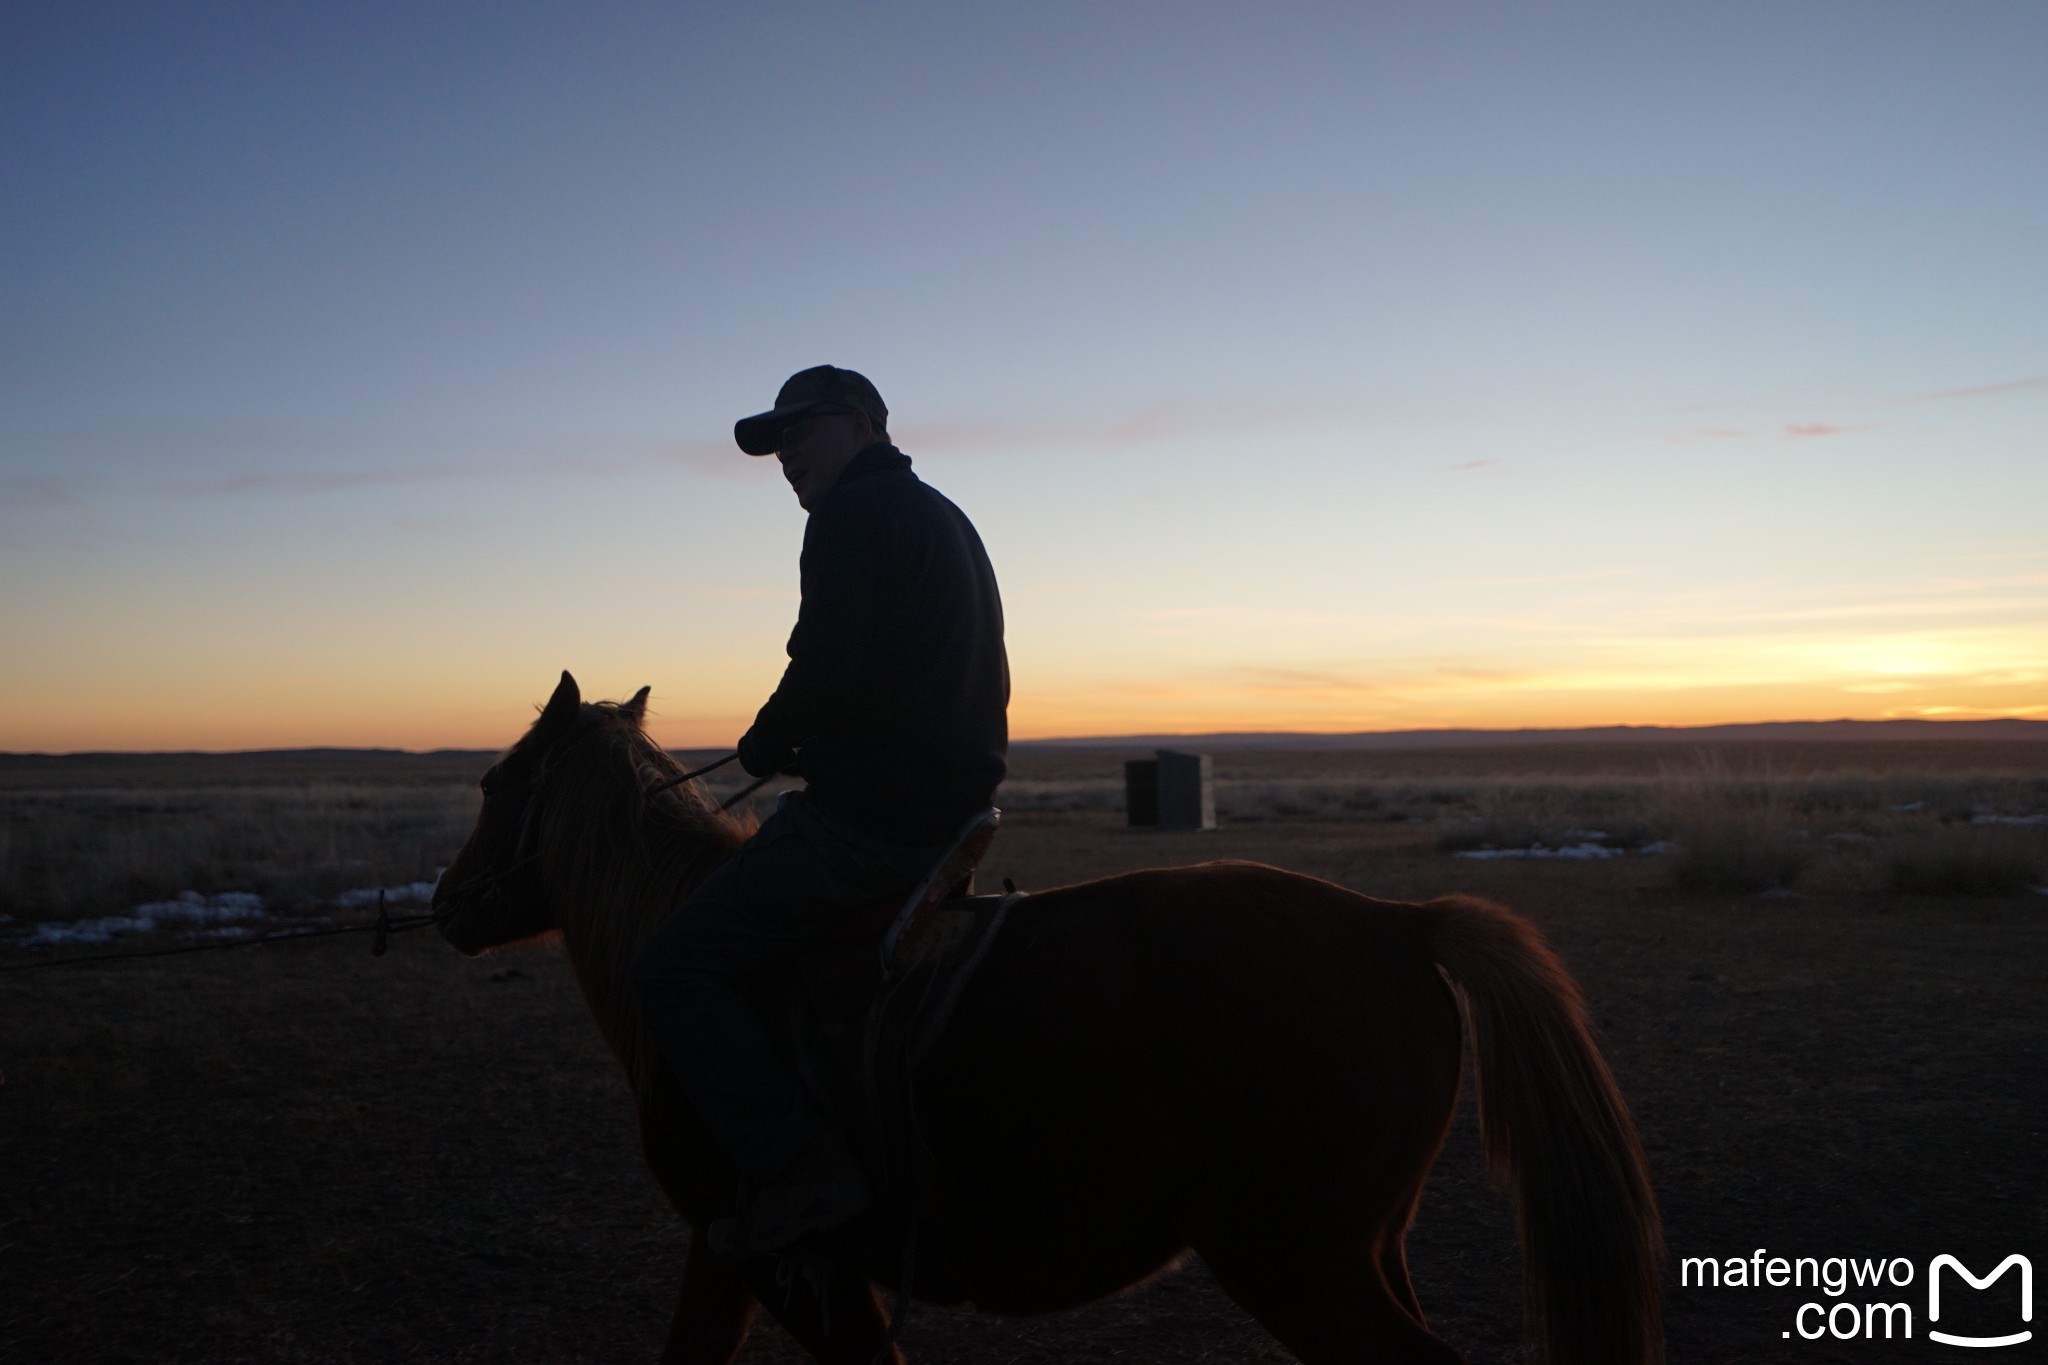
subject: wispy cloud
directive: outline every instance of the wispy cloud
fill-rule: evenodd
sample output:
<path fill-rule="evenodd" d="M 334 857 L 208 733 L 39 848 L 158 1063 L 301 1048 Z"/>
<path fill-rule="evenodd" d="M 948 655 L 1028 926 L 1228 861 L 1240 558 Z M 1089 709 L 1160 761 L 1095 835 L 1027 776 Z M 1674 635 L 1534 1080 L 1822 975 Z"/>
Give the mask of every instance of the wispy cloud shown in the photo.
<path fill-rule="evenodd" d="M 2016 380 L 1939 390 L 1908 396 L 1899 401 L 1918 403 L 1947 401 L 1988 396 L 2048 386 L 2048 373 Z"/>
<path fill-rule="evenodd" d="M 1783 428 L 1784 434 L 1790 437 L 1803 439 L 1824 438 L 1861 432 L 1873 429 L 1874 424 L 1844 425 L 1825 423 L 1786 423 Z"/>
<path fill-rule="evenodd" d="M 1923 705 L 1888 710 L 1884 714 L 1884 719 L 1974 719 L 2031 718 L 2048 714 L 2048 706 L 2041 705 L 2004 707 L 1989 709 L 1949 705 Z"/>
<path fill-rule="evenodd" d="M 718 599 L 743 600 L 777 600 L 800 601 L 800 593 L 795 590 L 782 588 L 723 586 L 707 586 L 688 589 L 694 596 Z"/>
<path fill-rule="evenodd" d="M 36 510 L 77 505 L 86 500 L 92 490 L 91 482 L 80 478 L 51 476 L 18 476 L 0 479 L 0 503 L 22 510 Z"/>
<path fill-rule="evenodd" d="M 1821 422 L 1785 422 L 1767 434 L 1790 439 L 1817 439 L 1859 433 L 1875 429 L 1878 423 L 1852 424 Z M 1706 427 L 1688 429 L 1667 434 L 1665 438 L 1668 443 L 1680 445 L 1709 440 L 1718 441 L 1750 439 L 1756 433 L 1732 427 Z"/>
<path fill-rule="evenodd" d="M 1875 398 L 1869 401 L 1878 406 L 1925 404 L 1992 397 L 2048 387 L 2048 373 L 2017 379 Z M 1786 422 L 1773 429 L 1767 428 L 1765 433 L 1795 439 L 1823 438 L 1874 430 L 1880 423 Z M 1756 432 L 1736 427 L 1718 425 L 1687 428 L 1665 434 L 1664 439 L 1671 444 L 1685 444 L 1705 440 L 1737 440 L 1752 437 Z M 1684 405 L 1675 412 L 1709 412 L 1749 406 L 1753 404 L 1717 401 Z M 1769 401 L 1774 407 L 1785 401 L 1782 396 Z"/>
<path fill-rule="evenodd" d="M 205 497 L 258 493 L 324 493 L 490 477 L 492 472 L 486 466 L 424 465 L 418 466 L 343 470 L 242 469 L 159 485 L 157 491 L 191 497 Z"/>
<path fill-rule="evenodd" d="M 1209 607 L 1167 607 L 1136 610 L 1129 614 L 1139 619 L 1157 622 L 1197 621 L 1220 621 L 1239 613 Z"/>
<path fill-rule="evenodd" d="M 1639 641 L 1706 640 L 1770 636 L 1789 638 L 1891 627 L 1896 630 L 1921 631 L 1934 625 L 2006 631 L 2048 618 L 2048 595 L 2037 591 L 1961 591 L 1931 586 L 1919 591 L 1896 590 L 1873 597 L 1845 595 L 1831 599 L 1783 602 L 1785 596 L 1806 596 L 1783 590 L 1757 598 L 1689 599 L 1671 597 L 1614 612 L 1603 624 L 1626 627 L 1626 638 Z"/>
<path fill-rule="evenodd" d="M 1253 605 L 1231 606 L 1182 606 L 1134 609 L 1126 613 L 1129 619 L 1155 626 L 1199 625 L 1205 627 L 1228 627 L 1237 633 L 1250 628 L 1290 630 L 1306 627 L 1368 628 L 1374 620 L 1369 614 L 1288 608 L 1270 609 Z"/>
<path fill-rule="evenodd" d="M 1308 695 L 1325 697 L 1371 695 L 1385 691 L 1384 683 L 1341 672 L 1311 669 L 1267 667 L 1241 668 L 1219 670 L 1216 678 L 1237 690 L 1258 694 Z"/>
<path fill-rule="evenodd" d="M 1501 461 L 1489 458 L 1451 464 L 1449 468 L 1454 472 L 1473 471 L 1485 468 L 1499 466 Z"/>
<path fill-rule="evenodd" d="M 1558 586 L 1611 580 L 1638 575 L 1643 572 L 1643 565 L 1628 565 L 1588 570 L 1550 574 L 1480 577 L 1470 580 L 1475 586 L 1494 587 Z"/>
<path fill-rule="evenodd" d="M 1207 397 L 1161 400 L 1122 412 L 1093 417 L 1050 418 L 972 417 L 947 421 L 893 421 L 892 430 L 905 450 L 932 449 L 961 451 L 1054 445 L 1129 446 L 1207 435 L 1235 435 L 1321 424 L 1340 416 L 1340 409 L 1328 404 L 1219 400 Z"/>
<path fill-rule="evenodd" d="M 13 511 L 69 507 L 128 492 L 196 498 L 272 495 L 309 496 L 444 483 L 635 478 L 683 470 L 702 477 L 740 480 L 759 474 L 731 445 L 709 441 L 642 442 L 623 446 L 611 441 L 537 443 L 508 439 L 501 450 L 473 453 L 480 440 L 461 440 L 462 454 L 428 448 L 418 459 L 367 464 L 324 463 L 296 451 L 273 462 L 204 469 L 178 478 L 153 482 L 53 475 L 14 476 L 0 481 L 0 502 Z"/>

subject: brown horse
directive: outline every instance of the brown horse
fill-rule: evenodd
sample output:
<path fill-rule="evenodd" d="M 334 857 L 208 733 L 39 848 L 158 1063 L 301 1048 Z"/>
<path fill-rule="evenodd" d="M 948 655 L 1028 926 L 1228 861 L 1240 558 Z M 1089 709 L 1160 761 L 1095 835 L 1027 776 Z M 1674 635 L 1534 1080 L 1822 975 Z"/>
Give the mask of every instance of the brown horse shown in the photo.
<path fill-rule="evenodd" d="M 920 1221 L 963 1301 L 1012 1315 L 1081 1305 L 1139 1281 L 1193 1247 L 1224 1289 L 1304 1362 L 1444 1363 L 1461 1357 L 1427 1330 L 1405 1266 L 1404 1235 L 1451 1116 L 1461 1068 L 1461 1005 L 1475 1042 L 1486 1163 L 1517 1200 L 1531 1327 L 1556 1365 L 1648 1365 L 1664 1358 L 1657 1297 L 1659 1222 L 1632 1120 L 1591 1037 L 1577 987 L 1531 925 L 1502 908 L 1460 897 L 1415 904 L 1371 899 L 1328 882 L 1249 862 L 1221 862 L 1127 874 L 1032 894 L 1020 901 L 918 1077 L 919 1121 L 929 1146 Z M 682 770 L 641 731 L 647 689 L 626 703 L 584 703 L 567 672 L 537 722 L 484 777 L 480 820 L 435 896 L 443 935 L 466 954 L 557 930 L 599 1027 L 624 1068 L 637 1101 L 646 1160 L 676 1208 L 695 1229 L 733 1211 L 738 1177 L 689 1108 L 637 1016 L 626 973 L 636 947 L 667 911 L 748 836 L 750 824 L 718 813 L 694 783 L 646 794 Z M 895 1356 L 873 1284 L 892 1283 L 893 1265 L 834 1276 L 822 1302 L 776 1288 L 773 1273 L 714 1257 L 697 1236 L 688 1255 L 664 1360 L 724 1363 L 737 1352 L 757 1303 L 768 1303 L 818 1360 L 858 1365 Z"/>

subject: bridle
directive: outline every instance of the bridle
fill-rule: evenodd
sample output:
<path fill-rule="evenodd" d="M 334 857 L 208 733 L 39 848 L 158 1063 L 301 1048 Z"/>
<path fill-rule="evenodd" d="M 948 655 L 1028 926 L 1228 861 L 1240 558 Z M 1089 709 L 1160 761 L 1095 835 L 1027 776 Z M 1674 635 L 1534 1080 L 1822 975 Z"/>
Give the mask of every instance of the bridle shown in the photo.
<path fill-rule="evenodd" d="M 581 736 L 571 735 L 551 746 L 531 779 L 524 783 L 526 804 L 512 862 L 493 871 L 468 876 L 449 891 L 445 907 L 434 914 L 433 923 L 444 924 L 466 904 L 473 902 L 480 908 L 492 908 L 503 898 L 503 884 L 512 876 L 538 861 L 541 855 L 537 847 L 528 852 L 544 804 L 543 793 L 554 755 Z M 736 751 L 702 767 L 684 772 L 648 787 L 643 795 L 650 800 L 663 792 L 704 775 L 738 759 Z M 770 772 L 720 803 L 719 811 L 729 811 L 780 774 Z M 485 797 L 491 798 L 493 785 L 488 772 L 481 786 Z"/>
<path fill-rule="evenodd" d="M 543 791 L 551 765 L 544 757 L 532 778 L 525 783 L 525 807 L 511 862 L 495 870 L 470 875 L 450 889 L 444 907 L 434 912 L 433 921 L 437 926 L 444 925 L 470 903 L 486 909 L 495 907 L 503 898 L 503 884 L 514 875 L 539 861 L 541 854 L 537 846 L 528 852 L 544 804 Z M 493 795 L 491 774 L 487 773 L 480 786 L 487 801 Z"/>

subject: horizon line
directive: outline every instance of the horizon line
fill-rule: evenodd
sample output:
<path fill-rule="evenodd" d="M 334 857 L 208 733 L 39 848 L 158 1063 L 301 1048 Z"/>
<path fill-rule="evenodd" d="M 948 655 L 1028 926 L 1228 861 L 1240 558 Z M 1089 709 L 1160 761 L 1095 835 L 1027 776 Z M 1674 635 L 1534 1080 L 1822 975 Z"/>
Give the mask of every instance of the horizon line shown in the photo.
<path fill-rule="evenodd" d="M 2048 720 L 2018 715 L 1981 717 L 1898 717 L 1878 719 L 1836 718 L 1674 725 L 1658 723 L 1620 723 L 1586 726 L 1448 727 L 1339 731 L 1284 730 L 1156 731 L 1042 737 L 1012 740 L 1009 748 L 1150 746 L 1159 741 L 1228 743 L 1240 747 L 1277 746 L 1286 741 L 1404 740 L 1449 738 L 1510 740 L 1624 735 L 1642 738 L 1683 738 L 1733 730 L 1926 727 L 1931 728 L 1993 727 L 2035 730 L 2048 741 Z M 244 749 L 167 748 L 156 749 L 0 750 L 0 759 L 39 758 L 220 757 L 295 754 L 399 754 L 419 757 L 502 752 L 504 747 L 476 748 L 449 746 L 415 749 L 391 745 L 312 744 Z M 666 752 L 728 753 L 724 746 L 689 744 L 663 747 Z"/>

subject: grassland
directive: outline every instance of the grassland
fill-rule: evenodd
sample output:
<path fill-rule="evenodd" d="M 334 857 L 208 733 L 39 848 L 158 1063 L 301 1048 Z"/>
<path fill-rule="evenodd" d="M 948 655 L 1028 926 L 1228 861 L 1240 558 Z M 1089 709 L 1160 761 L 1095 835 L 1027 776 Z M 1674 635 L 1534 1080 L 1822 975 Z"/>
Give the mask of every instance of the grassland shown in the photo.
<path fill-rule="evenodd" d="M 1400 900 L 1462 890 L 1508 902 L 1542 928 L 1582 984 L 1649 1153 L 1673 1257 L 1785 1255 L 1958 1256 L 1981 1271 L 2016 1249 L 2043 1261 L 2048 1006 L 2048 899 L 1979 874 L 2008 855 L 2034 867 L 2045 833 L 2027 821 L 2048 808 L 2048 746 L 1883 744 L 1750 747 L 1632 746 L 1393 754 L 1218 754 L 1220 829 L 1195 834 L 1131 830 L 1120 816 L 1120 753 L 1021 749 L 1002 802 L 1013 814 L 985 869 L 1034 889 L 1145 866 L 1249 856 Z M 0 1359 L 26 1361 L 563 1361 L 654 1358 L 687 1236 L 641 1168 L 623 1083 L 599 1044 L 559 949 L 536 943 L 469 961 L 423 933 L 372 960 L 358 938 L 0 975 Z M 275 888 L 280 897 L 431 874 L 462 839 L 487 754 L 317 758 L 0 760 L 11 883 L 27 916 L 104 913 L 141 892 Z M 1075 1312 L 1017 1321 L 933 1308 L 912 1315 L 905 1343 L 916 1362 L 1284 1362 L 1289 1358 L 1192 1262 L 1138 1290 Z M 1469 1085 L 1409 1241 L 1419 1296 L 1435 1330 L 1477 1361 L 1521 1360 L 1513 1220 L 1480 1175 Z M 1674 1364 L 1877 1358 L 1866 1343 L 1780 1344 L 1808 1290 L 1688 1291 L 1666 1285 Z M 1598 834 L 1621 853 L 1601 860 L 1467 859 L 1458 853 Z M 801 1359 L 785 1334 L 763 1326 L 744 1348 L 745 1365 L 786 1365 Z M 0 943 L 0 967 L 55 955 Z M 12 850 L 42 848 L 37 884 Z M 1791 860 L 1752 854 L 1757 831 Z"/>

